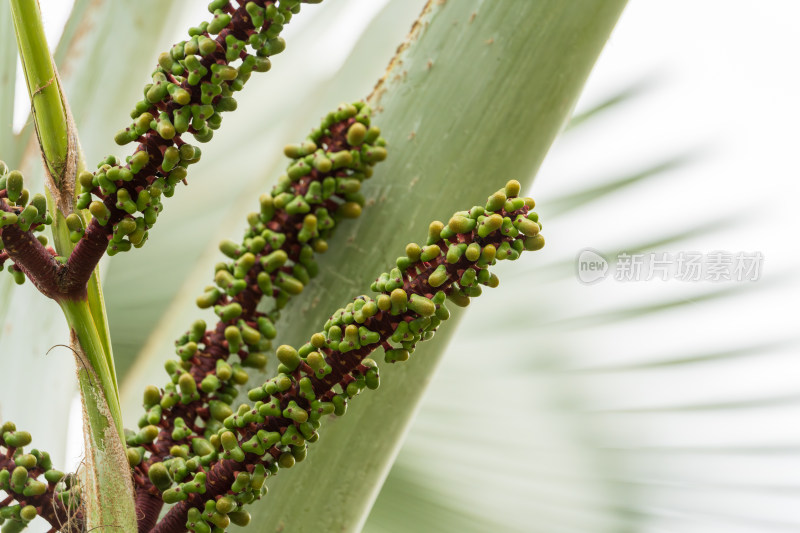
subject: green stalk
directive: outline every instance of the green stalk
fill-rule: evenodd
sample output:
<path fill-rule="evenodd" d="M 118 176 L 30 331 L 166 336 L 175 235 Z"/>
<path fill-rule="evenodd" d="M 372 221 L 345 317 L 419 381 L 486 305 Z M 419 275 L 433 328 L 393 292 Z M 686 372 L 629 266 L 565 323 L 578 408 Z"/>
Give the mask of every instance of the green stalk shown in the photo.
<path fill-rule="evenodd" d="M 46 40 L 37 0 L 10 0 L 21 60 L 32 102 L 32 111 L 41 148 L 49 171 L 55 180 L 59 180 L 66 168 L 67 154 L 69 145 L 68 132 L 66 128 L 66 110 L 62 100 Z"/>
<path fill-rule="evenodd" d="M 84 406 L 87 461 L 87 525 L 89 529 L 113 524 L 123 531 L 135 531 L 136 519 L 132 487 L 126 455 L 117 380 L 103 298 L 97 268 L 88 282 L 86 300 L 59 302 L 72 333 L 72 341 L 79 365 L 78 377 Z M 65 220 L 74 205 L 74 186 L 77 173 L 85 167 L 69 112 L 45 37 L 38 2 L 34 0 L 10 0 L 18 46 L 31 102 L 34 124 L 47 171 L 47 186 L 48 208 L 53 218 L 53 243 L 58 255 L 69 256 L 74 246 L 70 240 Z"/>
<path fill-rule="evenodd" d="M 79 149 L 76 131 L 70 131 L 72 123 L 45 37 L 38 2 L 34 0 L 10 0 L 19 51 L 30 97 L 33 103 L 32 112 L 42 154 L 56 189 L 69 192 L 73 190 L 75 176 L 86 167 Z M 97 269 L 87 285 L 89 309 L 103 348 L 103 357 L 111 375 L 113 397 L 118 397 L 118 387 L 104 302 Z M 49 186 L 46 190 L 49 211 L 54 220 L 52 228 L 54 247 L 59 255 L 68 257 L 75 245 L 70 241 L 64 213 L 57 207 L 64 204 L 54 197 Z M 67 161 L 72 156 L 75 161 L 75 169 L 68 168 Z M 84 213 L 84 219 L 89 222 L 88 214 Z M 71 183 L 59 181 L 67 178 Z M 117 431 L 123 432 L 120 424 Z M 71 175 L 64 175 L 69 170 Z"/>
<path fill-rule="evenodd" d="M 424 239 L 431 219 L 447 221 L 452 212 L 481 203 L 511 177 L 529 185 L 551 144 L 569 116 L 590 71 L 625 5 L 625 0 L 511 0 L 500 2 L 461 0 L 457 2 L 430 2 L 406 46 L 401 50 L 371 100 L 374 108 L 384 110 L 375 118 L 390 146 L 390 157 L 363 188 L 370 208 L 335 240 L 354 244 L 331 247 L 315 285 L 323 287 L 312 304 L 293 300 L 283 311 L 280 342 L 299 345 L 321 327 L 331 312 L 367 290 L 371 281 L 402 255 L 406 242 Z M 359 532 L 406 432 L 461 312 L 453 314 L 432 340 L 419 346 L 407 364 L 381 365 L 381 389 L 352 401 L 345 416 L 325 423 L 320 430 L 320 442 L 311 449 L 307 459 L 289 471 L 269 480 L 269 495 L 251 509 L 253 519 L 246 531 L 307 533 L 319 531 Z M 486 400 L 487 391 L 477 391 L 473 398 L 452 398 L 464 410 L 472 402 Z M 504 354 L 487 354 L 487 368 L 503 369 Z M 475 431 L 493 431 L 490 421 L 480 421 Z M 473 312 L 481 313 L 479 298 Z"/>
<path fill-rule="evenodd" d="M 85 435 L 85 446 L 87 461 L 90 466 L 86 471 L 86 522 L 88 530 L 112 524 L 119 527 L 121 531 L 136 531 L 136 514 L 133 495 L 133 491 L 122 431 L 122 419 L 118 396 L 108 392 L 116 390 L 112 370 L 106 364 L 104 343 L 94 322 L 88 301 L 62 301 L 61 306 L 70 328 L 72 341 L 79 365 L 78 375 L 84 411 L 84 421 L 87 428 Z"/>
<path fill-rule="evenodd" d="M 96 374 L 103 396 L 103 403 L 107 404 L 112 421 L 112 425 L 115 429 L 121 440 L 125 440 L 122 430 L 121 411 L 118 396 L 107 392 L 116 390 L 113 374 L 106 361 L 106 353 L 103 340 L 98 331 L 92 315 L 88 301 L 78 300 L 65 300 L 61 302 L 61 306 L 70 328 L 74 334 L 91 369 Z M 100 428 L 105 432 L 107 427 Z"/>

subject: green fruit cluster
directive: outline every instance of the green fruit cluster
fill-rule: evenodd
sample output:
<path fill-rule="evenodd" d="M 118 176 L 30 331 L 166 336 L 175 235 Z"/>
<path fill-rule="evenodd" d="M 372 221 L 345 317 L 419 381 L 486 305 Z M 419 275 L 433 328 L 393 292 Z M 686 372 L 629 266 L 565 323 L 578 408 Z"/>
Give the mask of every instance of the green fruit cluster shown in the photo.
<path fill-rule="evenodd" d="M 219 248 L 230 260 L 216 265 L 214 282 L 196 301 L 200 308 L 213 308 L 219 320 L 212 329 L 201 319 L 176 341 L 176 353 L 180 359 L 168 361 L 165 366 L 171 380 L 162 390 L 148 386 L 144 396 L 145 412 L 139 422 L 139 431 L 127 433 L 129 463 L 159 492 L 165 504 L 187 500 L 193 494 L 205 494 L 207 475 L 220 460 L 240 455 L 237 449 L 226 449 L 225 421 L 234 415 L 231 407 L 240 387 L 248 381 L 247 367 L 264 368 L 277 331 L 275 327 L 280 311 L 291 297 L 301 293 L 319 269 L 315 256 L 328 250 L 328 240 L 342 220 L 359 216 L 365 200 L 360 192 L 361 183 L 372 175 L 374 165 L 386 158 L 385 142 L 380 136 L 380 130 L 371 123 L 371 109 L 362 102 L 343 104 L 327 115 L 303 142 L 283 149 L 291 163 L 272 191 L 259 198 L 259 211 L 247 215 L 248 227 L 241 242 L 223 241 Z M 262 496 L 263 481 L 277 466 L 249 464 L 230 494 L 217 497 L 228 500 L 211 513 L 209 503 L 195 509 L 188 518 L 191 531 L 213 531 L 228 520 L 242 524 L 247 513 L 240 506 Z M 293 460 L 302 460 L 299 450 Z M 250 481 L 244 484 L 244 473 Z"/>
<path fill-rule="evenodd" d="M 367 356 L 382 346 L 385 360 L 392 363 L 407 360 L 418 342 L 431 338 L 440 324 L 450 316 L 446 300 L 462 306 L 481 293 L 480 285 L 495 287 L 499 281 L 488 269 L 498 261 L 517 259 L 524 250 L 539 250 L 544 244 L 533 200 L 519 197 L 520 183 L 511 180 L 505 187 L 488 198 L 487 203 L 455 214 L 446 225 L 440 222 L 431 223 L 427 245 L 409 244 L 393 270 L 382 275 L 371 285 L 378 297 L 361 296 L 332 315 L 320 332 L 316 333 L 299 350 L 284 344 L 275 351 L 280 364 L 275 377 L 248 392 L 249 403 L 242 404 L 220 421 L 215 432 L 205 434 L 204 446 L 216 453 L 216 464 L 208 471 L 198 472 L 175 488 L 168 478 L 164 478 L 165 500 L 181 501 L 167 516 L 185 513 L 190 531 L 215 531 L 216 524 L 202 509 L 211 509 L 216 499 L 224 496 L 237 502 L 235 509 L 262 495 L 264 491 L 248 484 L 257 470 L 260 488 L 263 476 L 273 475 L 281 468 L 289 468 L 306 457 L 308 445 L 317 441 L 322 420 L 327 415 L 344 416 L 349 401 L 365 389 L 376 389 L 380 383 L 378 363 Z M 202 458 L 192 464 L 202 465 Z M 231 487 L 227 492 L 219 487 Z"/>
<path fill-rule="evenodd" d="M 14 170 L 10 171 L 4 162 L 0 160 L 0 271 L 4 269 L 4 264 L 8 257 L 4 250 L 5 246 L 2 239 L 3 229 L 12 226 L 23 232 L 31 231 L 40 232 L 44 230 L 46 226 L 52 224 L 52 219 L 47 210 L 47 202 L 45 196 L 41 194 L 36 194 L 31 197 L 29 191 L 24 188 L 24 178 L 21 172 Z M 24 273 L 14 264 L 8 270 L 18 285 L 24 283 L 25 277 Z M 47 245 L 47 236 L 40 235 L 36 237 L 43 245 Z"/>
<path fill-rule="evenodd" d="M 119 145 L 137 142 L 136 150 L 122 162 L 111 156 L 100 162 L 96 172 L 83 172 L 78 176 L 79 192 L 77 208 L 90 210 L 94 224 L 111 237 L 106 251 L 112 255 L 142 246 L 163 208 L 162 197 L 172 197 L 177 185 L 186 179 L 188 166 L 200 161 L 201 149 L 182 140 L 182 134 L 192 134 L 197 142 L 208 142 L 221 125 L 223 113 L 235 110 L 237 106 L 234 94 L 242 89 L 253 72 L 267 72 L 270 68 L 270 57 L 284 50 L 285 42 L 280 36 L 284 27 L 300 9 L 301 0 L 257 1 L 240 2 L 236 9 L 229 1 L 214 0 L 208 6 L 213 18 L 189 30 L 189 39 L 178 43 L 160 55 L 150 83 L 144 87 L 143 98 L 130 114 L 134 121 L 114 137 Z M 71 218 L 70 236 L 77 243 L 86 233 L 78 216 Z M 304 3 L 317 3 L 322 0 L 303 0 Z"/>
<path fill-rule="evenodd" d="M 48 452 L 32 449 L 27 453 L 24 448 L 30 444 L 32 439 L 30 433 L 17 429 L 13 422 L 5 422 L 0 427 L 0 491 L 7 493 L 9 497 L 0 504 L 0 533 L 13 533 L 21 531 L 38 516 L 43 516 L 53 524 L 64 523 L 69 512 L 79 512 L 81 489 L 76 477 L 54 469 Z"/>

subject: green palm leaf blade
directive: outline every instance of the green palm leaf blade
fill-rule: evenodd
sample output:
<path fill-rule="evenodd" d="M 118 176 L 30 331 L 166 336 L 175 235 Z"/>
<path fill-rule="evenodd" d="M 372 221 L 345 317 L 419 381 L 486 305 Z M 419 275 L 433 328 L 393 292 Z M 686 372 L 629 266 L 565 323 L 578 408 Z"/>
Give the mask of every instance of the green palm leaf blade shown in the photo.
<path fill-rule="evenodd" d="M 342 232 L 348 244 L 330 250 L 326 269 L 319 278 L 315 301 L 298 302 L 286 310 L 281 342 L 298 342 L 311 333 L 333 308 L 362 291 L 371 278 L 394 259 L 407 241 L 423 237 L 430 219 L 447 217 L 454 211 L 479 202 L 508 178 L 531 176 L 563 122 L 622 5 L 596 4 L 577 14 L 557 3 L 514 3 L 514 9 L 496 10 L 467 1 L 433 6 L 407 51 L 401 56 L 402 66 L 388 74 L 389 87 L 378 103 L 384 110 L 377 118 L 395 151 L 369 184 L 368 202 L 375 201 L 372 210 L 381 212 L 378 224 L 366 216 Z M 292 475 L 278 476 L 270 486 L 270 495 L 254 512 L 252 531 L 281 531 L 359 530 L 431 375 L 452 329 L 444 329 L 431 343 L 415 352 L 413 361 L 404 367 L 385 369 L 385 383 L 372 400 L 354 401 L 347 416 L 327 424 L 321 433 L 323 442 Z M 546 70 L 558 64 L 562 74 L 557 84 Z"/>

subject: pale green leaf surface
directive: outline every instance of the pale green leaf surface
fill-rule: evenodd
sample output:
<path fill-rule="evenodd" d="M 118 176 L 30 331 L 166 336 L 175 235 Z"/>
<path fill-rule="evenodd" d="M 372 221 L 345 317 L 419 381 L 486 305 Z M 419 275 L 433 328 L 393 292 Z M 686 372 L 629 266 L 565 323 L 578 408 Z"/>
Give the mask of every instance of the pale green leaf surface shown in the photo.
<path fill-rule="evenodd" d="M 486 3 L 452 2 L 434 8 L 434 14 L 423 22 L 422 31 L 389 77 L 389 87 L 379 104 L 385 109 L 379 117 L 395 152 L 369 184 L 368 202 L 373 198 L 381 214 L 379 225 L 365 217 L 343 232 L 351 244 L 331 250 L 329 262 L 338 265 L 337 271 L 326 270 L 319 278 L 324 290 L 314 291 L 319 302 L 293 302 L 285 315 L 283 341 L 300 342 L 321 325 L 328 313 L 365 288 L 366 284 L 397 256 L 409 239 L 421 239 L 430 219 L 447 218 L 453 211 L 478 203 L 510 177 L 530 177 L 563 122 L 621 6 L 593 4 L 579 15 L 554 3 L 514 3 L 516 9 L 496 10 Z M 384 368 L 384 382 L 379 392 L 353 402 L 346 417 L 329 422 L 321 431 L 321 440 L 297 472 L 276 477 L 264 504 L 254 509 L 253 531 L 281 531 L 358 530 L 419 400 L 439 360 L 438 356 L 453 327 L 442 327 L 434 340 L 418 348 L 409 364 Z M 547 75 L 547 69 L 559 66 L 560 77 Z M 526 62 L 515 61 L 524 51 Z M 381 243 L 379 249 L 362 243 Z M 372 275 L 363 273 L 374 265 Z M 468 63 L 455 58 L 470 57 Z M 301 324 L 292 316 L 305 318 Z"/>
<path fill-rule="evenodd" d="M 797 285 L 797 278 L 784 275 L 787 263 L 775 258 L 761 282 L 706 284 L 655 281 L 623 284 L 608 279 L 596 286 L 583 286 L 576 279 L 576 255 L 588 245 L 610 258 L 623 251 L 630 253 L 753 249 L 752 233 L 779 231 L 765 219 L 775 202 L 757 202 L 745 191 L 747 210 L 731 203 L 715 203 L 715 195 L 701 196 L 703 208 L 690 213 L 680 204 L 715 178 L 704 164 L 716 153 L 656 172 L 620 170 L 631 158 L 625 139 L 598 140 L 610 130 L 648 138 L 642 144 L 663 156 L 661 124 L 648 124 L 629 102 L 593 114 L 558 141 L 537 181 L 537 200 L 549 243 L 542 255 L 504 266 L 499 287 L 482 298 L 494 319 L 468 313 L 456 334 L 366 526 L 367 533 L 398 533 L 408 531 L 643 532 L 694 532 L 777 533 L 799 530 L 797 509 L 799 433 L 792 421 L 799 415 L 796 323 L 775 302 Z M 580 169 L 585 160 L 595 174 L 608 176 L 608 167 L 620 179 L 600 180 Z M 593 167 L 598 152 L 612 162 Z M 461 517 L 477 518 L 465 525 Z"/>

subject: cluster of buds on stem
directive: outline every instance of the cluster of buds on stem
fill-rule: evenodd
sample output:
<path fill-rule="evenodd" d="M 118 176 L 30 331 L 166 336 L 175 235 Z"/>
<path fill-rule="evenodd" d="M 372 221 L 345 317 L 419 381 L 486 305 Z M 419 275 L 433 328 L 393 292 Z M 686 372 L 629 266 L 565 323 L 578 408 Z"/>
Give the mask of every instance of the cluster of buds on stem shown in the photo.
<path fill-rule="evenodd" d="M 36 194 L 31 197 L 29 190 L 24 188 L 24 179 L 22 173 L 16 170 L 10 171 L 4 162 L 0 160 L 0 270 L 3 270 L 10 257 L 2 238 L 4 234 L 14 237 L 30 236 L 30 232 L 40 232 L 53 222 L 47 210 L 47 200 L 42 194 Z M 12 260 L 8 271 L 13 277 L 16 283 L 21 284 L 25 281 L 25 276 L 21 268 Z M 38 235 L 36 238 L 42 246 L 46 246 L 48 241 L 46 235 Z M 8 243 L 16 243 L 19 239 L 11 238 Z M 55 257 L 55 252 L 50 248 L 51 253 Z"/>
<path fill-rule="evenodd" d="M 378 364 L 368 356 L 381 347 L 387 362 L 406 361 L 419 342 L 431 338 L 441 323 L 450 316 L 446 301 L 462 306 L 481 293 L 481 285 L 496 287 L 499 279 L 487 269 L 499 260 L 516 260 L 524 250 L 538 250 L 545 244 L 532 199 L 519 197 L 520 183 L 512 181 L 489 198 L 486 204 L 457 213 L 446 223 L 432 222 L 426 245 L 409 244 L 393 269 L 383 274 L 372 284 L 375 296 L 362 295 L 332 315 L 323 328 L 298 349 L 284 344 L 275 350 L 279 363 L 276 376 L 248 392 L 249 401 L 232 410 L 228 401 L 209 401 L 208 407 L 192 411 L 195 418 L 170 425 L 171 434 L 163 429 L 158 437 L 172 446 L 167 460 L 149 464 L 149 481 L 161 491 L 162 501 L 175 504 L 153 530 L 162 533 L 183 528 L 200 533 L 223 531 L 229 523 L 242 524 L 247 522 L 244 506 L 265 494 L 265 480 L 282 468 L 289 468 L 306 457 L 308 445 L 318 440 L 322 420 L 329 415 L 344 416 L 349 401 L 363 390 L 378 388 L 380 380 Z M 231 316 L 203 338 L 203 357 L 217 360 L 205 368 L 224 368 L 229 376 L 224 346 L 230 346 L 230 338 L 224 335 L 235 317 Z M 176 369 L 180 400 L 190 406 L 204 390 L 205 378 L 195 372 L 202 359 Z M 150 389 L 146 393 L 145 405 L 168 397 L 168 393 Z M 151 456 L 165 447 L 156 441 Z"/>
<path fill-rule="evenodd" d="M 171 381 L 162 389 L 147 387 L 144 396 L 145 413 L 139 421 L 139 431 L 128 433 L 128 455 L 137 485 L 137 503 L 141 512 L 140 531 L 151 531 L 161 505 L 185 501 L 193 494 L 207 492 L 207 477 L 214 464 L 228 456 L 220 432 L 233 412 L 231 407 L 240 387 L 248 381 L 248 367 L 264 368 L 276 332 L 275 323 L 287 300 L 302 292 L 319 270 L 315 256 L 328 250 L 328 240 L 341 220 L 358 217 L 365 200 L 360 191 L 362 182 L 372 176 L 374 165 L 386 158 L 385 143 L 378 128 L 371 124 L 371 109 L 362 102 L 343 104 L 327 115 L 302 143 L 287 146 L 284 151 L 291 161 L 271 193 L 259 197 L 259 211 L 247 215 L 248 228 L 241 242 L 223 241 L 219 248 L 230 260 L 217 264 L 213 282 L 196 301 L 200 309 L 212 308 L 219 319 L 211 329 L 200 319 L 175 342 L 179 360 L 169 360 L 165 366 Z M 229 523 L 243 524 L 248 518 L 241 506 L 260 497 L 267 466 L 249 470 L 238 483 L 224 489 L 230 493 L 196 508 L 190 517 L 195 531 L 224 527 Z M 207 518 L 195 520 L 198 511 Z"/>
<path fill-rule="evenodd" d="M 48 221 L 44 196 L 37 195 L 28 201 L 27 193 L 20 189 L 20 176 L 13 171 L 6 179 L 8 187 L 0 198 L 0 237 L 7 250 L 0 257 L 0 266 L 8 257 L 14 261 L 11 271 L 18 283 L 29 277 L 43 294 L 56 300 L 85 298 L 87 283 L 104 254 L 114 255 L 144 245 L 163 208 L 162 199 L 173 195 L 178 184 L 186 181 L 189 166 L 200 160 L 200 148 L 186 142 L 182 136 L 190 133 L 197 142 L 208 142 L 221 123 L 222 113 L 236 109 L 235 92 L 241 90 L 253 72 L 264 72 L 270 69 L 270 57 L 284 50 L 286 44 L 280 36 L 284 27 L 300 9 L 301 3 L 318 3 L 322 0 L 213 0 L 208 6 L 213 18 L 189 30 L 189 39 L 177 44 L 160 56 L 150 84 L 145 85 L 143 98 L 131 113 L 134 122 L 115 136 L 118 144 L 136 143 L 136 149 L 122 161 L 111 155 L 99 163 L 95 172 L 83 171 L 77 176 L 78 210 L 89 209 L 86 218 L 77 213 L 65 214 L 69 238 L 75 245 L 68 258 L 57 257 L 31 233 Z"/>
<path fill-rule="evenodd" d="M 178 184 L 185 183 L 188 167 L 201 159 L 200 147 L 186 143 L 182 136 L 190 133 L 198 143 L 208 142 L 222 123 L 222 113 L 235 110 L 238 105 L 233 95 L 241 90 L 253 72 L 266 72 L 271 68 L 270 57 L 284 50 L 285 42 L 280 36 L 283 28 L 300 9 L 301 0 L 262 0 L 231 2 L 224 0 L 214 0 L 208 6 L 212 19 L 190 29 L 188 40 L 177 43 L 171 50 L 160 55 L 151 82 L 144 87 L 143 98 L 130 114 L 134 121 L 115 136 L 117 144 L 137 143 L 135 151 L 122 162 L 111 156 L 99 164 L 96 172 L 83 172 L 78 177 L 79 192 L 77 208 L 89 210 L 92 216 L 91 229 L 84 228 L 80 217 L 76 215 L 69 220 L 70 237 L 77 244 L 88 234 L 107 240 L 106 252 L 111 255 L 142 246 L 163 208 L 162 197 L 172 197 Z M 322 1 L 303 0 L 304 4 Z"/>
<path fill-rule="evenodd" d="M 4 499 L 0 499 L 0 521 L 2 533 L 17 533 L 26 528 L 28 524 L 38 516 L 45 518 L 53 527 L 53 532 L 72 523 L 82 522 L 81 497 L 81 488 L 77 478 L 54 469 L 49 454 L 32 448 L 27 454 L 24 448 L 30 444 L 32 439 L 30 433 L 17 429 L 14 423 L 6 422 L 0 426 L 0 491 L 4 491 L 8 496 Z"/>

